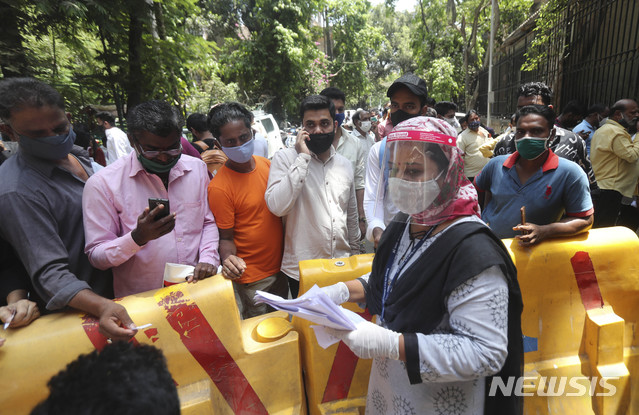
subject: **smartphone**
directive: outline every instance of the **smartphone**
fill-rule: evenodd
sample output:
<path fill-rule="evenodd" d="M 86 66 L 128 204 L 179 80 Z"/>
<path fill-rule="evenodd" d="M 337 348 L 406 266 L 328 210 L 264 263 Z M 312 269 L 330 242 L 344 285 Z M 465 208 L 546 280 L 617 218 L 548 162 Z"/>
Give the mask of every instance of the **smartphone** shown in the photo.
<path fill-rule="evenodd" d="M 149 207 L 149 211 L 152 211 L 156 207 L 161 204 L 165 207 L 154 217 L 156 221 L 160 219 L 169 215 L 170 209 L 169 200 L 160 198 L 148 198 Z"/>

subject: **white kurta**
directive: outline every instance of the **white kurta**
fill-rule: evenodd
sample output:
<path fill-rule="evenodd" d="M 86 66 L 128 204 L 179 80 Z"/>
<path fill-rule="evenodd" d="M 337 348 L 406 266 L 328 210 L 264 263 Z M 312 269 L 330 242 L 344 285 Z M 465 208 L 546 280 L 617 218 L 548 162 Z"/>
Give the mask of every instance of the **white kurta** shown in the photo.
<path fill-rule="evenodd" d="M 492 266 L 456 288 L 446 300 L 446 313 L 437 329 L 430 334 L 417 333 L 420 353 L 420 370 L 423 383 L 410 385 L 404 362 L 385 358 L 374 358 L 368 390 L 366 414 L 435 414 L 458 415 L 483 414 L 485 390 L 485 377 L 498 373 L 507 358 L 508 300 L 508 289 L 506 279 L 498 266 Z M 407 228 L 402 237 L 390 275 L 392 275 L 402 254 L 409 248 L 410 241 Z M 416 254 L 408 262 L 404 270 L 422 253 L 429 255 L 426 250 L 444 231 L 428 239 Z M 474 216 L 460 220 L 451 226 L 467 221 L 481 221 Z"/>

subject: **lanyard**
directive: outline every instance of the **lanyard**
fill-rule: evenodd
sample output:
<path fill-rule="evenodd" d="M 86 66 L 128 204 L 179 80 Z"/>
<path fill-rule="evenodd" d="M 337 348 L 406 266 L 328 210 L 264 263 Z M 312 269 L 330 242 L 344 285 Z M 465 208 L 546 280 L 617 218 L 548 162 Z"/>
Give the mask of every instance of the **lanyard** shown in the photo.
<path fill-rule="evenodd" d="M 416 252 L 420 249 L 424 242 L 429 238 L 431 234 L 437 226 L 437 224 L 431 227 L 422 238 L 411 250 L 409 254 L 404 256 L 406 259 L 402 262 L 398 264 L 398 268 L 393 277 L 389 279 L 389 274 L 398 251 L 400 242 L 402 238 L 398 238 L 392 251 L 388 258 L 385 270 L 383 282 L 382 309 L 380 319 L 384 322 L 385 307 L 388 297 L 405 266 Z M 406 226 L 410 226 L 408 221 Z"/>

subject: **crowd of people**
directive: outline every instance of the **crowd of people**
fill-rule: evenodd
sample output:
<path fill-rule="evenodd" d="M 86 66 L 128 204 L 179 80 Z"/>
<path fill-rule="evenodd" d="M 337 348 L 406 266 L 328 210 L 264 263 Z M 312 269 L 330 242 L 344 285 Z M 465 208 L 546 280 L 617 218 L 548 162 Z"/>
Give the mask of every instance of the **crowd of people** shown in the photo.
<path fill-rule="evenodd" d="M 176 108 L 161 100 L 148 101 L 128 110 L 126 134 L 116 126 L 111 113 L 95 115 L 107 138 L 105 155 L 89 140 L 81 148 L 63 98 L 53 87 L 29 77 L 0 80 L 0 113 L 3 150 L 0 180 L 0 319 L 15 329 L 46 313 L 72 308 L 98 317 L 102 335 L 113 340 L 129 340 L 138 332 L 126 309 L 113 299 L 162 287 L 165 262 L 194 266 L 187 281 L 193 283 L 218 273 L 232 281 L 242 318 L 250 318 L 271 311 L 266 306 L 252 302 L 256 289 L 294 298 L 299 295 L 299 261 L 320 258 L 340 258 L 367 252 L 362 240 L 369 239 L 377 249 L 371 273 L 356 280 L 322 288 L 337 305 L 347 301 L 365 303 L 378 323 L 362 323 L 353 332 L 334 331 L 360 358 L 374 358 L 367 403 L 371 413 L 385 413 L 400 401 L 418 413 L 436 412 L 441 388 L 457 387 L 463 415 L 482 407 L 489 413 L 521 413 L 520 397 L 486 396 L 491 377 L 521 375 L 522 352 L 520 319 L 522 304 L 515 268 L 501 239 L 514 238 L 529 247 L 549 238 L 579 234 L 595 226 L 633 223 L 634 198 L 639 177 L 639 142 L 634 141 L 639 114 L 636 101 L 623 98 L 609 107 L 597 104 L 586 110 L 573 101 L 557 117 L 551 104 L 552 91 L 542 83 L 526 83 L 519 89 L 517 107 L 507 130 L 498 137 L 474 109 L 457 121 L 455 103 L 429 99 L 425 81 L 414 74 L 404 74 L 388 88 L 389 105 L 382 111 L 359 109 L 346 121 L 346 95 L 335 86 L 301 100 L 299 118 L 303 121 L 293 145 L 266 158 L 265 139 L 253 130 L 253 113 L 237 101 L 217 104 L 206 114 L 190 114 L 185 124 L 194 137 L 192 144 L 182 135 L 182 119 Z"/>

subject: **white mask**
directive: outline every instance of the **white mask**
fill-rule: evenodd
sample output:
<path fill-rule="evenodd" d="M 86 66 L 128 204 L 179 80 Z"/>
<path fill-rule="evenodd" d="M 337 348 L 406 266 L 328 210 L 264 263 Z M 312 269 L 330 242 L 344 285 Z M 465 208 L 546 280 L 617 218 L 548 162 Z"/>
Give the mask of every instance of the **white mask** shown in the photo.
<path fill-rule="evenodd" d="M 371 121 L 362 121 L 360 127 L 360 129 L 366 133 L 370 131 L 371 127 Z"/>
<path fill-rule="evenodd" d="M 440 193 L 440 188 L 436 180 L 442 175 L 443 171 L 435 178 L 424 182 L 409 181 L 397 178 L 389 178 L 388 189 L 391 200 L 394 206 L 402 212 L 411 215 L 420 213 L 426 210 Z"/>
<path fill-rule="evenodd" d="M 445 121 L 448 123 L 459 132 L 461 129 L 461 127 L 456 117 L 454 115 L 453 117 L 447 118 L 444 117 L 444 121 Z"/>

